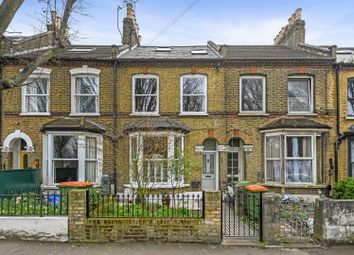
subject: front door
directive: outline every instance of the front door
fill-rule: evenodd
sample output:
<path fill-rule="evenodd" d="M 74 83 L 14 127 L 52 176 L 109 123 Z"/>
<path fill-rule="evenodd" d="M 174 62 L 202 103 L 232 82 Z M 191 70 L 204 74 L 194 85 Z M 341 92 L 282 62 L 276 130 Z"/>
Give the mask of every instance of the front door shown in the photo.
<path fill-rule="evenodd" d="M 203 152 L 202 167 L 202 188 L 203 190 L 210 189 L 215 190 L 216 188 L 216 152 Z"/>

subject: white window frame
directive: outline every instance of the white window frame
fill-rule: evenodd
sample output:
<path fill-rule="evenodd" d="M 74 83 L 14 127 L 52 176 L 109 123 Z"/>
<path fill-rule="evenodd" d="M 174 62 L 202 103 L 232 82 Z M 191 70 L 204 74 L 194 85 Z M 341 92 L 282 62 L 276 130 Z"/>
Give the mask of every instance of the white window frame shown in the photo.
<path fill-rule="evenodd" d="M 137 183 L 133 179 L 132 168 L 134 164 L 133 163 L 132 154 L 133 156 L 132 147 L 132 140 L 133 138 L 137 139 L 137 157 L 138 161 L 137 163 L 138 171 L 143 171 L 143 167 L 144 155 L 143 156 L 144 137 L 162 137 L 166 138 L 167 142 L 167 158 L 163 160 L 173 160 L 175 157 L 175 137 L 181 138 L 181 144 L 182 150 L 181 154 L 184 155 L 185 145 L 185 138 L 184 134 L 176 132 L 164 131 L 142 131 L 140 132 L 134 132 L 129 134 L 129 170 L 130 182 L 129 187 L 137 188 Z M 172 188 L 172 183 L 174 187 L 175 186 L 180 187 L 189 186 L 184 183 L 184 178 L 183 176 L 179 183 L 173 183 L 173 176 L 169 173 L 167 173 L 167 182 L 151 182 L 146 186 L 153 188 Z"/>
<path fill-rule="evenodd" d="M 90 68 L 86 65 L 82 66 L 84 67 L 72 69 L 70 70 L 71 78 L 71 112 L 70 116 L 99 116 L 100 114 L 100 103 L 99 105 L 100 99 L 100 69 Z M 90 95 L 82 94 L 76 94 L 76 78 L 85 77 L 90 77 L 88 76 L 93 76 L 97 78 L 97 95 L 89 94 Z M 95 113 L 81 113 L 76 111 L 76 97 L 79 96 L 95 96 L 96 98 L 96 104 L 97 108 Z"/>
<path fill-rule="evenodd" d="M 310 76 L 298 75 L 291 75 L 293 76 L 288 76 L 287 83 L 287 92 L 288 110 L 288 115 L 300 115 L 313 114 L 314 106 L 314 77 Z M 292 79 L 306 79 L 310 80 L 310 91 L 310 110 L 308 111 L 290 111 L 289 100 L 289 80 L 291 80 Z"/>
<path fill-rule="evenodd" d="M 206 75 L 198 74 L 189 74 L 185 75 L 182 75 L 180 78 L 180 115 L 208 115 L 208 78 Z M 184 95 L 183 92 L 183 79 L 185 78 L 200 78 L 204 79 L 205 86 L 205 90 L 203 94 L 192 94 Z M 194 111 L 184 111 L 183 108 L 183 96 L 204 96 L 205 100 L 205 110 L 203 111 L 198 112 Z"/>
<path fill-rule="evenodd" d="M 265 169 L 265 176 L 264 178 L 265 182 L 270 183 L 279 183 L 279 182 L 275 181 L 267 180 L 267 170 L 268 172 L 267 165 L 267 161 L 274 160 L 272 161 L 279 160 L 280 162 L 280 183 L 284 174 L 282 169 L 284 154 L 283 145 L 282 140 L 283 136 L 279 134 L 269 134 L 271 135 L 266 135 L 264 141 L 265 141 L 264 150 L 264 157 L 265 161 L 264 165 Z M 279 154 L 279 158 L 268 158 L 267 155 L 267 138 L 269 138 L 270 137 L 275 137 L 279 138 L 279 147 L 280 151 Z"/>
<path fill-rule="evenodd" d="M 354 114 L 349 114 L 350 101 L 349 98 L 349 83 L 352 79 L 354 83 L 354 77 L 348 77 L 347 80 L 347 110 L 346 108 L 347 112 L 347 119 L 354 119 Z M 354 98 L 354 95 L 351 97 Z"/>
<path fill-rule="evenodd" d="M 281 131 L 266 132 L 264 138 L 264 179 L 266 183 L 273 183 L 282 184 L 283 180 L 285 185 L 315 185 L 317 182 L 317 172 L 316 137 L 320 134 L 314 130 L 303 130 L 301 131 L 293 130 L 289 130 Z M 293 157 L 287 157 L 286 153 L 287 149 L 286 138 L 288 137 L 311 137 L 311 143 L 312 157 L 302 157 L 297 159 L 302 160 L 312 160 L 312 182 L 287 182 L 286 160 L 297 160 Z M 266 143 L 266 138 L 274 136 L 280 136 L 280 147 L 281 151 L 280 155 L 281 159 L 280 163 L 281 171 L 281 175 L 280 182 L 268 181 L 267 180 L 266 172 L 267 170 Z"/>
<path fill-rule="evenodd" d="M 21 101 L 21 114 L 19 115 L 43 115 L 47 116 L 50 115 L 50 77 L 52 70 L 47 68 L 43 68 L 39 67 L 27 78 L 32 79 L 40 78 L 47 79 L 47 94 L 34 94 L 28 95 L 27 92 L 27 86 L 22 86 L 21 90 L 22 94 Z M 28 96 L 46 96 L 47 98 L 47 107 L 46 112 L 30 112 L 28 111 L 26 102 Z M 22 70 L 23 69 L 19 70 L 22 71 Z"/>
<path fill-rule="evenodd" d="M 85 178 L 86 171 L 85 167 L 87 159 L 86 158 L 86 137 L 91 137 L 97 139 L 97 153 L 96 157 L 97 157 L 96 179 L 93 185 L 100 185 L 101 183 L 103 168 L 103 136 L 99 134 L 88 133 L 82 132 L 58 131 L 54 131 L 52 132 L 48 132 L 43 135 L 43 182 L 45 186 L 52 187 L 58 184 L 54 182 L 54 160 L 56 160 L 53 155 L 54 153 L 54 136 L 76 136 L 78 139 L 78 181 L 86 181 Z M 72 159 L 68 159 L 69 162 Z"/>
<path fill-rule="evenodd" d="M 265 114 L 266 112 L 266 77 L 262 76 L 241 76 L 239 80 L 239 105 L 240 113 L 243 114 L 256 114 L 254 115 L 261 114 Z M 262 79 L 263 83 L 262 100 L 262 111 L 243 111 L 242 108 L 242 80 L 244 79 Z"/>
<path fill-rule="evenodd" d="M 136 74 L 138 75 L 133 75 L 132 80 L 132 115 L 155 116 L 159 116 L 159 77 L 158 75 L 146 74 Z M 136 102 L 135 101 L 135 97 L 136 95 L 143 96 L 156 96 L 156 107 L 155 111 L 151 112 L 139 111 L 135 111 L 135 106 Z M 135 94 L 135 80 L 138 79 L 145 79 L 156 79 L 156 94 Z"/>

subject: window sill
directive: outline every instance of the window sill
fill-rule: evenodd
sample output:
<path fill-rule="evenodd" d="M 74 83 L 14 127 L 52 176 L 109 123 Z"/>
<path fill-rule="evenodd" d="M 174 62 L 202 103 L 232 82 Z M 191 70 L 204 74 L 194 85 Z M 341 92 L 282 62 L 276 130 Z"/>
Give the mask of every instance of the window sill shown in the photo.
<path fill-rule="evenodd" d="M 179 187 L 172 187 L 172 185 L 168 183 L 159 183 L 155 184 L 151 184 L 151 185 L 152 186 L 147 188 L 156 189 L 166 189 L 179 188 L 183 188 L 188 187 L 191 185 L 189 184 L 181 184 L 177 186 Z M 134 184 L 124 184 L 123 187 L 126 188 L 137 189 L 138 187 L 138 185 L 133 183 Z"/>
<path fill-rule="evenodd" d="M 130 116 L 139 116 L 154 117 L 158 117 L 161 115 L 158 113 L 131 113 Z"/>
<path fill-rule="evenodd" d="M 69 116 L 100 116 L 100 114 L 98 113 L 70 113 Z"/>
<path fill-rule="evenodd" d="M 20 116 L 50 116 L 52 115 L 48 112 L 49 113 L 20 113 Z"/>
<path fill-rule="evenodd" d="M 318 114 L 316 113 L 308 113 L 305 112 L 301 113 L 289 113 L 286 115 L 291 116 L 318 116 Z"/>
<path fill-rule="evenodd" d="M 269 116 L 270 114 L 265 113 L 261 112 L 241 112 L 237 115 L 242 116 Z"/>
<path fill-rule="evenodd" d="M 209 114 L 207 113 L 180 113 L 179 116 L 209 116 Z"/>
<path fill-rule="evenodd" d="M 349 120 L 354 120 L 354 116 L 346 116 L 346 119 Z"/>

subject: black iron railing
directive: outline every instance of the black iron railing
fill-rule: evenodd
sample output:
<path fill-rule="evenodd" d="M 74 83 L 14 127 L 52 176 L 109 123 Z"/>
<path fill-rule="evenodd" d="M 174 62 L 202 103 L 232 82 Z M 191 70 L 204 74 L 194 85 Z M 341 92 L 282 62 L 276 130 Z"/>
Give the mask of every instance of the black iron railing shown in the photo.
<path fill-rule="evenodd" d="M 122 218 L 203 218 L 203 196 L 202 194 L 182 195 L 184 194 L 170 195 L 153 194 L 143 195 L 108 195 L 93 191 L 88 191 L 87 199 L 88 215 L 86 216 L 93 218 L 111 217 Z"/>
<path fill-rule="evenodd" d="M 45 190 L 37 193 L 8 194 L 0 194 L 0 216 L 53 216 L 68 215 L 68 194 L 67 190 Z"/>

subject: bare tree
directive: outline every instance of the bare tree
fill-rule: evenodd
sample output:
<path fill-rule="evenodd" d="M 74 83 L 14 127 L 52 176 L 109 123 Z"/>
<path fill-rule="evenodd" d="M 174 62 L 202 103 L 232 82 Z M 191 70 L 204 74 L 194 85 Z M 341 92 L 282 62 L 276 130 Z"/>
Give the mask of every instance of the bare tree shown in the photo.
<path fill-rule="evenodd" d="M 34 58 L 17 74 L 11 77 L 6 79 L 1 76 L 0 83 L 0 90 L 4 90 L 14 88 L 22 85 L 35 70 L 41 65 L 47 62 L 54 57 L 55 57 L 56 53 L 59 48 L 64 48 L 67 43 L 68 24 L 69 18 L 78 0 L 66 0 L 65 2 L 62 19 L 58 20 L 56 16 L 52 14 L 52 23 L 57 25 L 52 26 L 54 30 L 53 32 L 54 38 L 52 47 L 44 51 L 43 51 Z M 4 38 L 4 34 L 19 8 L 20 8 L 24 1 L 25 0 L 3 0 L 0 6 L 0 39 Z M 2 59 L 5 56 L 1 56 Z"/>

